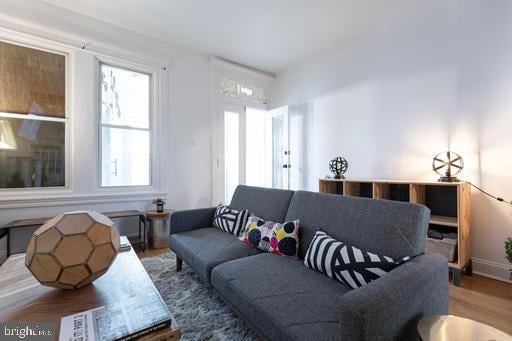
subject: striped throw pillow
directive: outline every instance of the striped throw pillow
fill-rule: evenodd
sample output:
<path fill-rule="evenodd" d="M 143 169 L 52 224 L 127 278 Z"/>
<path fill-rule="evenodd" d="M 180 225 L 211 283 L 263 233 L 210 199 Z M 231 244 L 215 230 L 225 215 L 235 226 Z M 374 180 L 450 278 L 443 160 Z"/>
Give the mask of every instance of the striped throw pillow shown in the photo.
<path fill-rule="evenodd" d="M 214 216 L 213 223 L 214 227 L 216 227 L 226 232 L 239 236 L 244 229 L 247 223 L 250 213 L 248 210 L 243 210 L 241 211 L 232 209 L 227 206 L 223 206 L 219 205 L 216 209 Z"/>
<path fill-rule="evenodd" d="M 372 281 L 381 277 L 396 267 L 410 259 L 408 256 L 398 260 L 385 256 L 381 256 L 358 248 L 334 239 L 319 229 L 310 244 L 306 253 L 304 261 L 304 265 L 309 268 L 322 272 L 328 276 L 341 282 L 354 289 L 365 285 Z"/>

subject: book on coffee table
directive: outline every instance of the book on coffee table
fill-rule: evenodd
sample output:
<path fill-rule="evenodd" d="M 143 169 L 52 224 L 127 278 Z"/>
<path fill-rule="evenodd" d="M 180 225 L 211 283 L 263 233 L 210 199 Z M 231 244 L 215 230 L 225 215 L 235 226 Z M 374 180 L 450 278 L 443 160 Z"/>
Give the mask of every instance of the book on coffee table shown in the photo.
<path fill-rule="evenodd" d="M 120 239 L 120 245 L 119 252 L 122 252 L 131 250 L 132 247 L 130 242 L 129 241 L 127 236 L 121 236 Z"/>
<path fill-rule="evenodd" d="M 171 315 L 168 309 L 162 300 L 155 296 L 150 294 L 145 297 L 139 297 L 130 299 L 71 315 L 63 317 L 61 321 L 60 334 L 59 340 L 64 341 L 70 341 L 85 340 L 89 341 L 118 340 L 132 340 L 161 329 L 170 327 L 171 323 Z"/>

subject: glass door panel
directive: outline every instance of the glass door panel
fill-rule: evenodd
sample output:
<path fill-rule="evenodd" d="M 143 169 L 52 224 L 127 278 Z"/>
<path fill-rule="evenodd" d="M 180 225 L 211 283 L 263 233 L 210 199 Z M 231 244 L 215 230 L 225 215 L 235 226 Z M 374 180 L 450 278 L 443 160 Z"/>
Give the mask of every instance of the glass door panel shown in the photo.
<path fill-rule="evenodd" d="M 269 118 L 267 128 L 271 133 L 272 147 L 272 188 L 289 189 L 290 185 L 290 178 L 289 173 L 292 166 L 290 163 L 289 136 L 289 122 L 288 107 L 286 106 L 271 110 L 268 112 Z"/>
<path fill-rule="evenodd" d="M 224 164 L 225 170 L 224 179 L 225 189 L 224 187 L 225 197 L 225 202 L 229 202 L 231 199 L 236 187 L 240 182 L 240 125 L 240 114 L 235 112 L 225 111 L 224 114 Z"/>
<path fill-rule="evenodd" d="M 254 108 L 246 107 L 245 113 L 246 115 L 246 175 L 245 180 L 246 185 L 264 187 L 267 185 L 266 180 L 266 168 L 270 167 L 271 161 L 267 159 L 266 142 L 265 129 L 266 111 Z"/>
<path fill-rule="evenodd" d="M 289 120 L 290 124 L 289 135 L 291 153 L 290 154 L 290 163 L 292 166 L 290 169 L 290 190 L 307 190 L 307 159 L 308 135 L 307 126 L 311 108 L 309 103 L 302 104 L 289 107 Z"/>
<path fill-rule="evenodd" d="M 245 183 L 245 108 L 242 106 L 227 104 L 221 104 L 219 107 L 219 127 L 218 144 L 219 148 L 218 157 L 218 187 L 219 191 L 217 199 L 228 205 L 236 188 L 240 184 Z"/>

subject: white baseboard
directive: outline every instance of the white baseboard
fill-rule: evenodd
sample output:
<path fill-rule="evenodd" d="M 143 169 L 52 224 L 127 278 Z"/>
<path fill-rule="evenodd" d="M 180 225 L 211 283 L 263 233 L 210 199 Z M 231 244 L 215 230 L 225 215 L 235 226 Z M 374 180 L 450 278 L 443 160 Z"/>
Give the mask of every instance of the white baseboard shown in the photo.
<path fill-rule="evenodd" d="M 491 278 L 512 284 L 512 280 L 510 278 L 510 269 L 512 269 L 512 264 L 508 265 L 486 260 L 476 258 L 472 258 L 473 266 L 473 272 L 476 274 Z"/>

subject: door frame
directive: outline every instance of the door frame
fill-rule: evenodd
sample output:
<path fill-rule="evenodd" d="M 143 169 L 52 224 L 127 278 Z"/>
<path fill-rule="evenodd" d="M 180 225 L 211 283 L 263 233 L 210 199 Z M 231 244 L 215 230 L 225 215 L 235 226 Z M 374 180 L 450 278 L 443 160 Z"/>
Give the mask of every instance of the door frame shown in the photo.
<path fill-rule="evenodd" d="M 220 149 L 219 142 L 220 133 L 219 131 L 220 123 L 218 122 L 219 114 L 219 104 L 224 103 L 251 107 L 264 110 L 269 110 L 272 99 L 270 89 L 275 78 L 275 75 L 249 68 L 212 56 L 210 56 L 210 107 L 211 129 L 211 189 L 210 196 L 212 204 L 216 205 L 224 200 L 223 194 L 224 189 L 219 186 L 220 173 L 220 166 L 219 153 Z M 223 78 L 229 78 L 235 80 L 247 82 L 265 88 L 268 94 L 269 102 L 266 104 L 257 103 L 250 101 L 233 98 L 220 94 L 219 89 L 219 81 Z"/>
<path fill-rule="evenodd" d="M 270 129 L 272 136 L 271 154 L 272 164 L 271 177 L 272 181 L 270 187 L 277 188 L 274 183 L 274 163 L 276 155 L 274 155 L 273 144 L 274 140 L 273 127 L 273 119 L 282 115 L 283 119 L 283 134 L 281 143 L 284 147 L 279 156 L 283 162 L 280 162 L 280 171 L 283 170 L 283 186 L 278 188 L 285 189 L 290 189 L 290 123 L 289 106 L 282 106 L 271 110 L 270 109 L 267 113 L 269 119 L 267 122 L 267 129 Z M 284 166 L 288 166 L 285 168 Z"/>

